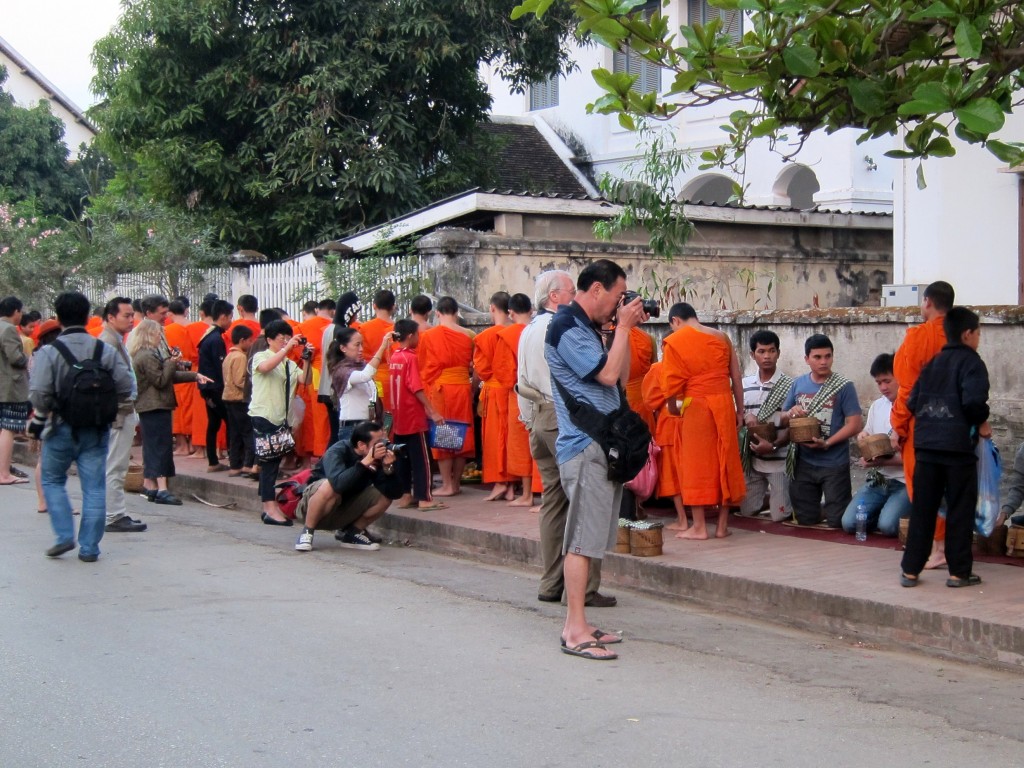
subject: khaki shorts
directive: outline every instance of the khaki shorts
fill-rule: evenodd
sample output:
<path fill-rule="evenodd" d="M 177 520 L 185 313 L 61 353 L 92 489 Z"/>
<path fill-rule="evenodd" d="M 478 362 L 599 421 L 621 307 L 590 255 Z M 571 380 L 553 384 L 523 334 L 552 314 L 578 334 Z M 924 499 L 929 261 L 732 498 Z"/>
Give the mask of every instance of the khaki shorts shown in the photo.
<path fill-rule="evenodd" d="M 376 487 L 370 485 L 349 501 L 342 498 L 326 513 L 316 526 L 317 530 L 342 530 L 350 526 L 360 518 L 383 497 Z M 296 519 L 301 522 L 305 520 L 308 502 L 326 480 L 322 479 L 309 484 L 306 488 L 296 508 Z"/>
<path fill-rule="evenodd" d="M 581 453 L 559 466 L 561 485 L 569 500 L 563 548 L 563 554 L 576 554 L 595 559 L 602 559 L 605 552 L 613 547 L 617 536 L 619 511 L 622 494 L 622 485 L 609 480 L 607 460 L 603 451 L 597 443 L 593 441 Z"/>

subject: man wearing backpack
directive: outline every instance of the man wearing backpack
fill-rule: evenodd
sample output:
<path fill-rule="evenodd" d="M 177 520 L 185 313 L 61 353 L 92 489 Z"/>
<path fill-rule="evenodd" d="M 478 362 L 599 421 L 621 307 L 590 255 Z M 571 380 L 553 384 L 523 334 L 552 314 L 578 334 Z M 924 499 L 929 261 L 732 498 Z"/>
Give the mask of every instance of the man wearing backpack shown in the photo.
<path fill-rule="evenodd" d="M 73 461 L 77 466 L 83 498 L 78 542 L 80 560 L 91 563 L 97 560 L 105 525 L 106 480 L 105 476 L 109 429 L 118 412 L 118 401 L 131 398 L 132 376 L 128 367 L 114 349 L 89 335 L 85 328 L 90 310 L 89 300 L 79 292 L 66 292 L 57 297 L 53 306 L 63 331 L 53 344 L 43 348 L 36 354 L 30 381 L 29 398 L 35 412 L 27 429 L 32 438 L 42 441 L 42 487 L 57 542 L 45 552 L 48 557 L 57 557 L 76 548 L 71 505 L 66 491 L 67 471 Z"/>

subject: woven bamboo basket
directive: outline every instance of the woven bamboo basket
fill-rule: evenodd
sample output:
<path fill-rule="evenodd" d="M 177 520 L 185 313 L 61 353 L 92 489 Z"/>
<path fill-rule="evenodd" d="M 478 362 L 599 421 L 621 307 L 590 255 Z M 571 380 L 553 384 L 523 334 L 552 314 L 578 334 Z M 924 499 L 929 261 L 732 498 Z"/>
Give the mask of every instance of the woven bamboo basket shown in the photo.
<path fill-rule="evenodd" d="M 617 530 L 617 537 L 614 552 L 622 554 L 630 554 L 631 550 L 630 542 L 631 538 L 630 533 L 630 528 L 620 526 Z"/>
<path fill-rule="evenodd" d="M 130 493 L 140 493 L 143 489 L 143 466 L 135 464 L 130 464 L 125 478 L 124 487 L 125 492 Z"/>
<path fill-rule="evenodd" d="M 889 436 L 885 434 L 874 434 L 862 440 L 858 443 L 862 456 L 867 460 L 873 460 L 879 458 L 890 457 L 894 455 L 895 451 L 891 443 Z"/>
<path fill-rule="evenodd" d="M 629 528 L 629 540 L 630 554 L 640 557 L 650 557 L 663 555 L 663 531 L 662 526 L 647 528 Z"/>
<path fill-rule="evenodd" d="M 1006 550 L 1006 555 L 1014 557 L 1024 557 L 1024 527 L 1012 526 L 1007 529 Z"/>
<path fill-rule="evenodd" d="M 748 435 L 756 435 L 763 440 L 770 442 L 774 442 L 777 437 L 777 428 L 772 422 L 762 424 L 758 424 L 748 427 Z"/>
<path fill-rule="evenodd" d="M 898 539 L 900 545 L 905 547 L 909 528 L 909 518 L 901 518 L 899 522 Z"/>
<path fill-rule="evenodd" d="M 800 417 L 789 419 L 789 436 L 791 441 L 795 443 L 809 442 L 821 437 L 821 425 L 817 418 L 811 417 Z"/>

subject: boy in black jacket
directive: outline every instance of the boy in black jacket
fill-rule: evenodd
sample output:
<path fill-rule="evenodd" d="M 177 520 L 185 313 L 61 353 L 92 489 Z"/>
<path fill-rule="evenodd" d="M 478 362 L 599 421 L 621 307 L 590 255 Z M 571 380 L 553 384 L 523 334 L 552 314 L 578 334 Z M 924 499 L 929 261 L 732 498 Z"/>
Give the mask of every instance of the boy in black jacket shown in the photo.
<path fill-rule="evenodd" d="M 954 307 L 945 316 L 943 325 L 947 343 L 936 357 L 925 366 L 908 399 L 908 407 L 915 416 L 914 448 L 917 459 L 913 480 L 914 495 L 907 542 L 902 562 L 901 584 L 905 587 L 917 586 L 920 574 L 929 556 L 938 510 L 944 496 L 947 502 L 945 553 L 950 576 L 946 583 L 948 587 L 974 586 L 981 583 L 981 578 L 972 573 L 972 533 L 977 500 L 978 480 L 975 447 L 978 437 L 990 438 L 988 395 L 989 381 L 986 366 L 977 352 L 980 341 L 979 315 L 963 307 Z"/>
<path fill-rule="evenodd" d="M 349 443 L 339 442 L 330 447 L 315 468 L 296 510 L 297 517 L 304 520 L 304 528 L 295 545 L 297 551 L 311 551 L 315 529 L 337 529 L 335 536 L 342 547 L 370 551 L 379 549 L 380 539 L 370 534 L 366 528 L 386 512 L 392 501 L 402 495 L 401 481 L 395 470 L 396 455 L 387 446 L 382 425 L 367 421 L 355 426 Z"/>

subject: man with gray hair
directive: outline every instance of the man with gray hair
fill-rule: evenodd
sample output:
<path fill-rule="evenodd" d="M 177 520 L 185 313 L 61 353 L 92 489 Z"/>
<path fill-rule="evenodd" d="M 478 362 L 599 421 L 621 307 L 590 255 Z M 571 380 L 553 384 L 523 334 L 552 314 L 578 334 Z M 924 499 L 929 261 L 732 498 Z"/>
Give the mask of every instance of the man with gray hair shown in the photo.
<path fill-rule="evenodd" d="M 559 306 L 570 304 L 576 293 L 574 282 L 569 273 L 563 270 L 549 270 L 536 277 L 536 305 L 539 310 L 520 337 L 517 390 L 521 416 L 530 433 L 530 449 L 542 477 L 543 495 L 539 518 L 543 573 L 537 598 L 544 602 L 559 602 L 562 598 L 564 588 L 563 565 L 563 548 L 566 520 L 569 503 L 561 484 L 558 465 L 555 459 L 555 443 L 558 433 L 549 368 L 544 354 L 545 338 L 549 322 Z M 586 606 L 591 607 L 613 607 L 617 601 L 615 597 L 599 594 L 601 560 L 595 558 L 590 561 L 590 572 L 586 590 Z"/>

